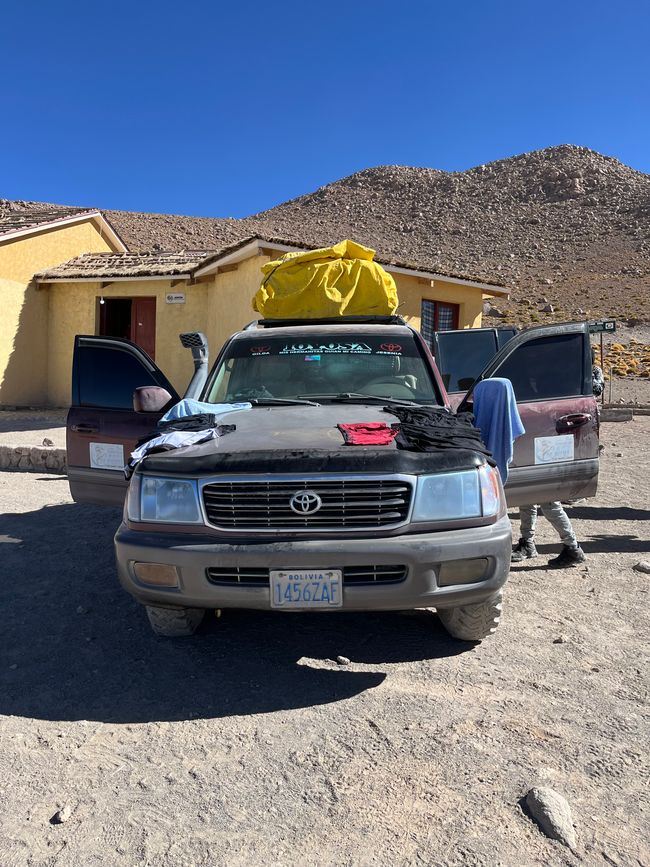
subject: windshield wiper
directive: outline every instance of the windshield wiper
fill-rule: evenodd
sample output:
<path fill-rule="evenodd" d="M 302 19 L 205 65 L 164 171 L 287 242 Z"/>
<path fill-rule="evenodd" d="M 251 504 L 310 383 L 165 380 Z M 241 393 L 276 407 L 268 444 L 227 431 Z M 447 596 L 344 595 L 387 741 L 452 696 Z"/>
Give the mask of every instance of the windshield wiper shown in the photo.
<path fill-rule="evenodd" d="M 299 405 L 320 406 L 320 404 L 314 401 L 306 399 L 274 398 L 252 398 L 246 400 L 254 406 L 291 405 Z"/>
<path fill-rule="evenodd" d="M 347 392 L 349 393 L 333 393 L 313 394 L 309 396 L 319 400 L 330 400 L 336 402 L 376 402 L 384 404 L 396 404 L 408 406 L 420 406 L 417 402 L 407 399 L 402 399 L 359 393 Z"/>

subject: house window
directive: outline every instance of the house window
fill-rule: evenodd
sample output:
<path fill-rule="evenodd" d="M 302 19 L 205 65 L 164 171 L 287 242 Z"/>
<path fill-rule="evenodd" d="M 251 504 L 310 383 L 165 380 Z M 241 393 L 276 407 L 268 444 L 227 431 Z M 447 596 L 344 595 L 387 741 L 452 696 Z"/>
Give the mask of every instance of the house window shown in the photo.
<path fill-rule="evenodd" d="M 420 331 L 426 342 L 431 346 L 433 343 L 433 336 L 435 331 L 446 331 L 458 328 L 459 316 L 459 305 L 439 302 L 423 299 L 421 309 L 421 324 Z"/>

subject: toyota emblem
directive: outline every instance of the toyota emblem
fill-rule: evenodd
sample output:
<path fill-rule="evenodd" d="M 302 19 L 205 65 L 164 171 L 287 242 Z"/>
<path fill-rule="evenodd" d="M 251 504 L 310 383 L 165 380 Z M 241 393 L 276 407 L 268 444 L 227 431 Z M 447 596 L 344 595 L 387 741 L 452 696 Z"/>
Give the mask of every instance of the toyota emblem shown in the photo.
<path fill-rule="evenodd" d="M 322 501 L 319 495 L 313 491 L 309 490 L 302 490 L 297 492 L 290 498 L 289 503 L 290 507 L 296 514 L 304 516 L 310 515 L 315 513 L 322 507 Z"/>

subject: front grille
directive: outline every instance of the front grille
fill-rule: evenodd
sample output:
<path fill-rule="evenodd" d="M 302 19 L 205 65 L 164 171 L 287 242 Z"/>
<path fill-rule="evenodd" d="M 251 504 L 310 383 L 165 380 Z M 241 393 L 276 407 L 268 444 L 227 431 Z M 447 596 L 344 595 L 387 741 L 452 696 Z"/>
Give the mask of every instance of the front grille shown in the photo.
<path fill-rule="evenodd" d="M 403 565 L 373 565 L 371 566 L 364 566 L 346 567 L 344 570 L 344 584 L 350 585 L 398 583 L 406 579 L 407 567 Z"/>
<path fill-rule="evenodd" d="M 221 567 L 209 567 L 207 570 L 207 576 L 209 581 L 214 584 L 235 585 L 240 584 L 249 585 L 263 585 L 268 586 L 269 582 L 269 570 L 265 568 Z"/>
<path fill-rule="evenodd" d="M 365 566 L 344 567 L 343 572 L 343 579 L 344 585 L 367 585 L 397 583 L 405 580 L 408 568 L 404 565 L 369 565 Z M 270 579 L 270 570 L 266 568 L 224 567 L 209 567 L 206 571 L 208 580 L 213 584 L 231 586 L 243 585 L 250 586 L 268 586 Z"/>
<path fill-rule="evenodd" d="M 397 479 L 351 479 L 309 480 L 294 481 L 252 481 L 211 483 L 203 487 L 203 498 L 209 523 L 219 528 L 234 530 L 333 529 L 358 529 L 382 527 L 404 523 L 408 516 L 413 488 L 408 481 Z M 290 498 L 299 491 L 315 492 L 323 502 L 318 512 L 308 515 L 296 514 L 289 505 Z"/>

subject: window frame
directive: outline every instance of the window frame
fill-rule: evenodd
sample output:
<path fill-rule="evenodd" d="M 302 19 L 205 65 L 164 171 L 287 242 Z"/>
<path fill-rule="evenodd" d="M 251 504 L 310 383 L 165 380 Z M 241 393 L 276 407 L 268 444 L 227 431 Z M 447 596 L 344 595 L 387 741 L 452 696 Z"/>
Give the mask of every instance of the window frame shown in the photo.
<path fill-rule="evenodd" d="M 429 346 L 433 348 L 435 332 L 440 331 L 440 305 L 452 309 L 452 327 L 443 329 L 443 331 L 453 331 L 459 329 L 460 311 L 460 305 L 452 302 L 441 301 L 436 299 L 426 298 L 422 298 L 420 305 L 420 331 L 423 337 Z M 425 305 L 433 305 L 433 330 L 430 337 L 425 335 L 423 329 Z"/>

